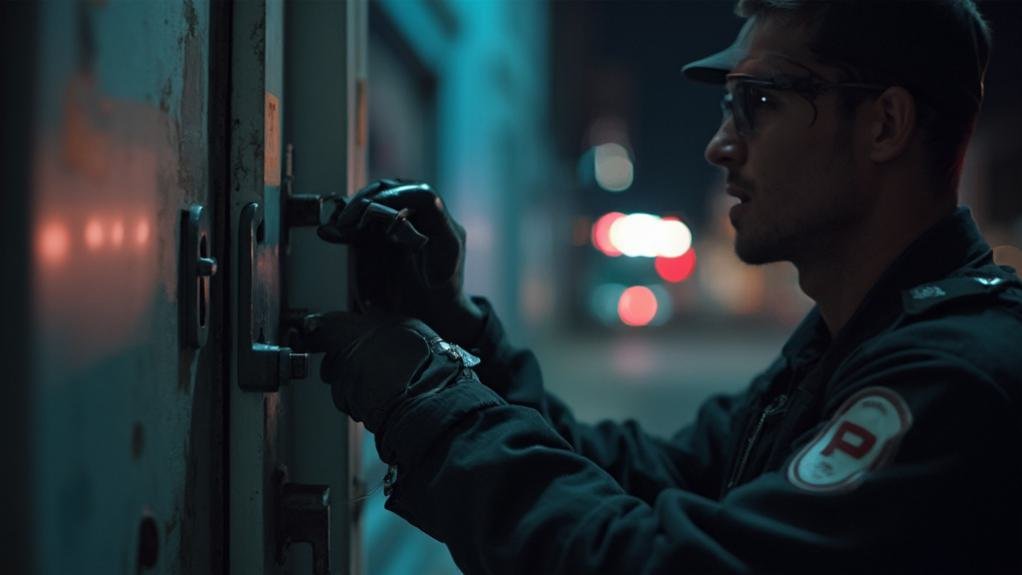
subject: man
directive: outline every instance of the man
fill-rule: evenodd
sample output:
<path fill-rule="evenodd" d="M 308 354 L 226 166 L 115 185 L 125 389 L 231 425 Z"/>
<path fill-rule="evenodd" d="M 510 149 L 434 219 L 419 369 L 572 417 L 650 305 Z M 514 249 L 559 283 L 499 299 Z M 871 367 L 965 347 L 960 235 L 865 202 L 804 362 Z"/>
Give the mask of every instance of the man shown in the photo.
<path fill-rule="evenodd" d="M 577 424 L 564 404 L 544 391 L 535 357 L 510 346 L 486 300 L 466 298 L 460 287 L 465 235 L 427 185 L 380 181 L 360 193 L 320 231 L 325 238 L 358 245 L 360 315 L 330 313 L 309 321 L 306 340 L 311 349 L 327 351 L 321 376 L 333 385 L 335 404 L 374 432 L 380 456 L 396 470 L 386 507 L 446 544 L 466 573 L 908 573 L 1020 572 L 1022 536 L 1022 356 L 1017 349 L 1022 326 L 1022 286 L 1013 271 L 998 266 L 955 193 L 964 152 L 981 101 L 990 34 L 971 0 L 916 2 L 814 2 L 806 0 L 741 0 L 736 11 L 748 20 L 731 48 L 684 67 L 689 78 L 724 85 L 724 121 L 706 149 L 706 158 L 726 171 L 729 193 L 741 201 L 731 212 L 738 256 L 749 263 L 789 260 L 798 268 L 801 288 L 818 303 L 784 346 L 781 356 L 740 395 L 716 397 L 702 406 L 697 420 L 668 441 L 648 436 L 633 424 Z M 402 262 L 382 272 L 369 265 L 381 261 Z M 429 238 L 423 247 L 408 222 Z"/>

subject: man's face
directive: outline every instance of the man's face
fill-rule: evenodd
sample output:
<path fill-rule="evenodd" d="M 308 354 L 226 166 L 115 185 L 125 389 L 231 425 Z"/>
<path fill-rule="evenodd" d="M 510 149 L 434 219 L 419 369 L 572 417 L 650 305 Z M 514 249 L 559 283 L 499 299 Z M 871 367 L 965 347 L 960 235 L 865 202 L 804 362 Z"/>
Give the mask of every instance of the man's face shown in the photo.
<path fill-rule="evenodd" d="M 733 117 L 727 117 L 708 145 L 705 154 L 708 161 L 725 169 L 729 194 L 741 200 L 729 213 L 736 232 L 736 252 L 743 261 L 754 264 L 785 260 L 796 263 L 825 254 L 861 216 L 866 206 L 856 194 L 856 160 L 852 143 L 856 126 L 843 109 L 836 91 L 830 90 L 811 98 L 799 92 L 756 87 L 747 93 L 755 123 L 751 133 L 739 133 Z M 805 79 L 814 75 L 831 82 L 842 79 L 838 71 L 818 63 L 808 48 L 809 32 L 803 27 L 772 18 L 757 21 L 750 36 L 747 55 L 731 74 L 769 80 L 781 78 Z M 736 82 L 728 81 L 727 90 L 734 94 Z"/>

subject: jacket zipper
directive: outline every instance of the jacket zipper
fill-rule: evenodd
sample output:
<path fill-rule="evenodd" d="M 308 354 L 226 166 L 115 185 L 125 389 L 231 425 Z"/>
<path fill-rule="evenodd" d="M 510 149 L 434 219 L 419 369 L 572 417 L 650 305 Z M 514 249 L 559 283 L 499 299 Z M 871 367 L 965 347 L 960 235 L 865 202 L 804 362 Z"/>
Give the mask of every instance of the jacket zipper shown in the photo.
<path fill-rule="evenodd" d="M 762 411 L 755 426 L 747 439 L 738 463 L 733 472 L 727 484 L 726 490 L 729 490 L 737 484 L 751 454 L 752 449 L 764 425 L 766 418 L 782 409 L 787 399 L 787 394 L 782 394 L 777 397 L 767 406 Z"/>

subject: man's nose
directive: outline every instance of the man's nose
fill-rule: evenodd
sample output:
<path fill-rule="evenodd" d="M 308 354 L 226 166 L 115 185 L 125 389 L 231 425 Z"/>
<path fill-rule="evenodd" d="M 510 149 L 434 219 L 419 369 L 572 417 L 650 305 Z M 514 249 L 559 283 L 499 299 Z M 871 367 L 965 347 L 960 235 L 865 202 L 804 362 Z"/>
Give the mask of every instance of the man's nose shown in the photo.
<path fill-rule="evenodd" d="M 726 167 L 744 163 L 746 150 L 743 140 L 737 133 L 733 119 L 726 119 L 721 125 L 708 143 L 703 155 L 709 163 L 722 167 Z"/>

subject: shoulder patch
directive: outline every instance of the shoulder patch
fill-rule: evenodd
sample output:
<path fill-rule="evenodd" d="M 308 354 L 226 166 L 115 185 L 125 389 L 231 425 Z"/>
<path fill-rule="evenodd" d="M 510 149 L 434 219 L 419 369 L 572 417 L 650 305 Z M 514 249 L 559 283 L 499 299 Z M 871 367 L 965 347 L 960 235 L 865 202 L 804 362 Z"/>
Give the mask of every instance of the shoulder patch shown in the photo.
<path fill-rule="evenodd" d="M 896 452 L 901 438 L 912 425 L 911 413 L 905 401 L 897 392 L 885 387 L 869 387 L 858 392 L 845 401 L 823 431 L 801 450 L 788 466 L 787 478 L 795 486 L 814 492 L 834 492 L 855 489 L 868 473 L 883 466 Z"/>
<path fill-rule="evenodd" d="M 902 293 L 903 306 L 906 312 L 912 314 L 922 313 L 939 304 L 959 298 L 995 293 L 1007 288 L 1014 283 L 1011 279 L 990 275 L 988 276 L 962 276 L 949 278 L 933 283 L 923 284 L 907 290 Z"/>

